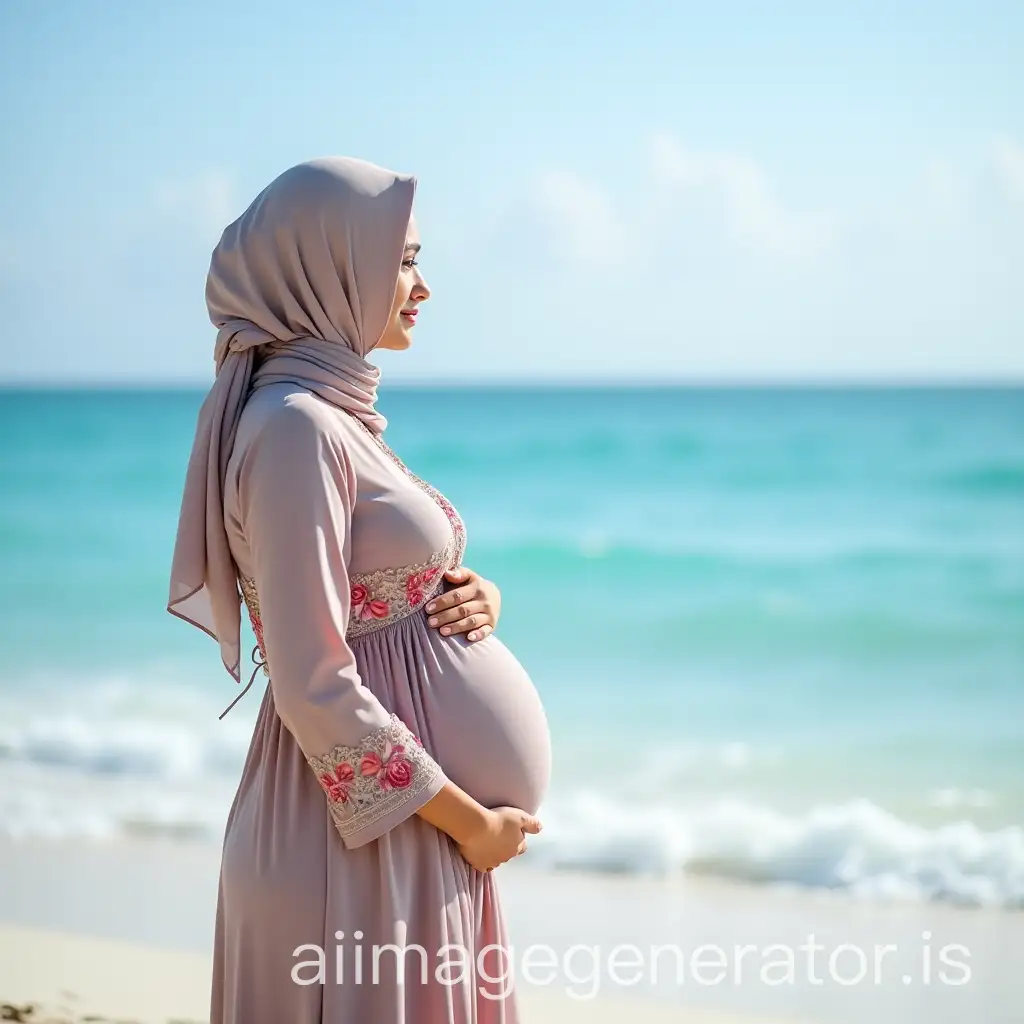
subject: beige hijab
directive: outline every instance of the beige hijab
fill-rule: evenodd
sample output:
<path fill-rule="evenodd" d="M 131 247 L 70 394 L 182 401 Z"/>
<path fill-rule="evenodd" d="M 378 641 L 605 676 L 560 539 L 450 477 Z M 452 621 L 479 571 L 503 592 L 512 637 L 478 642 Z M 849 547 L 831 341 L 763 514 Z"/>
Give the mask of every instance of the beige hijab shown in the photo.
<path fill-rule="evenodd" d="M 200 410 L 186 478 L 173 557 L 167 611 L 199 627 L 219 641 L 224 666 L 239 682 L 241 598 L 223 519 L 224 477 L 242 409 L 251 388 L 281 381 L 293 381 L 360 418 L 375 432 L 383 432 L 387 421 L 374 407 L 380 371 L 364 357 L 377 345 L 387 325 L 403 256 L 417 179 L 354 158 L 334 157 L 299 164 L 276 178 L 224 232 L 212 256 L 206 292 L 210 318 L 219 329 L 214 354 L 216 378 Z M 254 372 L 256 350 L 261 358 Z"/>

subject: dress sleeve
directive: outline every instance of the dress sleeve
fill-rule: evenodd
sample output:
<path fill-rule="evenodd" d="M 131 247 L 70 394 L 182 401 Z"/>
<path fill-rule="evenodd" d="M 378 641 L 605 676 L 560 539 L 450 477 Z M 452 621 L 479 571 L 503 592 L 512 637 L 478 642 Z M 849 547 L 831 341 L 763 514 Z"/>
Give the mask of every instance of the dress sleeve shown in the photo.
<path fill-rule="evenodd" d="M 245 453 L 238 479 L 240 525 L 251 553 L 253 575 L 259 596 L 259 617 L 275 710 L 300 747 L 325 792 L 330 812 L 346 847 L 356 848 L 377 838 L 414 813 L 441 789 L 447 780 L 440 767 L 404 723 L 386 709 L 361 680 L 354 652 L 345 639 L 350 615 L 349 559 L 356 478 L 344 444 L 302 407 L 286 406 L 276 411 Z"/>

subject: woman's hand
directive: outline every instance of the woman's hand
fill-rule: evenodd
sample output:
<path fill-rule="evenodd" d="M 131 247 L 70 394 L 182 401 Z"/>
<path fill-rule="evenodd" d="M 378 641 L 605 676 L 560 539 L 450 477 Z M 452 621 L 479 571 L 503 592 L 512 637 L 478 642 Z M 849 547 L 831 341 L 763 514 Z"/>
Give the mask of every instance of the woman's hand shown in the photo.
<path fill-rule="evenodd" d="M 500 613 L 501 598 L 497 585 L 465 567 L 460 567 L 445 572 L 445 577 L 451 581 L 460 584 L 457 588 L 434 598 L 425 606 L 430 616 L 428 624 L 439 629 L 445 636 L 466 632 L 468 641 L 472 642 L 484 639 L 494 630 Z"/>
<path fill-rule="evenodd" d="M 506 806 L 489 810 L 485 817 L 484 824 L 462 843 L 457 843 L 460 853 L 472 867 L 480 871 L 489 871 L 525 851 L 527 846 L 526 835 L 540 833 L 542 826 L 538 819 L 518 808 Z"/>
<path fill-rule="evenodd" d="M 417 810 L 418 815 L 451 838 L 464 859 L 476 870 L 487 871 L 526 851 L 526 833 L 537 833 L 541 831 L 541 823 L 536 817 L 518 808 L 507 806 L 490 809 L 484 806 L 449 779 L 437 793 Z"/>

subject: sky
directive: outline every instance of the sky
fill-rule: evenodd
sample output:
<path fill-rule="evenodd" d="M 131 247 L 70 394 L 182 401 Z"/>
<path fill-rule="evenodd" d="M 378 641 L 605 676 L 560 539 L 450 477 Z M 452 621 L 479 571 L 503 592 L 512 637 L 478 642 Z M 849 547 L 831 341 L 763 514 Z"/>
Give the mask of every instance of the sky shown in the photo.
<path fill-rule="evenodd" d="M 205 276 L 218 235 L 281 170 L 310 157 L 345 153 L 416 175 L 422 270 L 431 290 L 408 351 L 372 353 L 385 381 L 871 381 L 1024 380 L 1024 4 L 1017 2 L 649 2 L 417 2 L 154 0 L 2 0 L 0 15 L 0 382 L 209 384 L 215 333 L 204 307 Z"/>

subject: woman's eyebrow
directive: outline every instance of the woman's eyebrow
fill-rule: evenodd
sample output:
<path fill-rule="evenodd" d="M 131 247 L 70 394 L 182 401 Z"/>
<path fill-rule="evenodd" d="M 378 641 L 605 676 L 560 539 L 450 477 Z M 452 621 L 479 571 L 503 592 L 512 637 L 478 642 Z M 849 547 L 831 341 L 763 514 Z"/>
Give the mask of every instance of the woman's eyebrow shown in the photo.
<path fill-rule="evenodd" d="M 421 248 L 421 244 L 417 243 L 410 243 L 405 246 L 406 251 L 412 250 L 415 254 L 419 252 Z"/>

